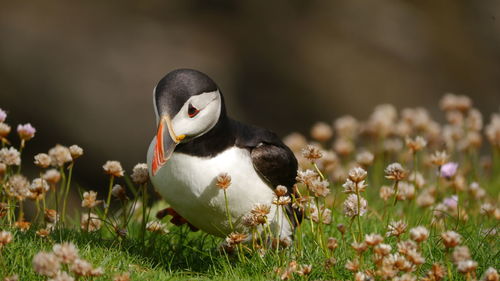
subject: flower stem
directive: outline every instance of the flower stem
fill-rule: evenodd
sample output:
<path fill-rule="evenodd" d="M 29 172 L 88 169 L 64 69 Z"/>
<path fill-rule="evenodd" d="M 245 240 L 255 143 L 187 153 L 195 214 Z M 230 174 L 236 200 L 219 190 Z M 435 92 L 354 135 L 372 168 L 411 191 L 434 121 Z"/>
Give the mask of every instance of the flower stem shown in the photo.
<path fill-rule="evenodd" d="M 114 176 L 112 174 L 110 177 L 108 192 L 108 194 L 106 202 L 105 210 L 103 220 L 106 220 L 110 205 L 111 200 L 112 188 L 114 180 Z"/>
<path fill-rule="evenodd" d="M 73 161 L 69 166 L 69 170 L 68 179 L 66 183 L 66 185 L 63 196 L 63 206 L 61 218 L 62 219 L 62 223 L 64 224 L 66 212 L 67 198 L 68 196 L 71 183 L 73 169 L 74 163 Z"/>
<path fill-rule="evenodd" d="M 144 246 L 145 240 L 145 236 L 147 220 L 146 216 L 147 204 L 147 185 L 145 184 L 143 184 L 142 189 L 142 201 L 143 199 L 142 206 L 142 216 L 141 235 L 141 239 Z"/>
<path fill-rule="evenodd" d="M 227 214 L 229 224 L 231 231 L 235 231 L 234 230 L 230 213 L 229 208 L 229 203 L 228 201 L 226 189 L 223 189 L 225 202 L 226 212 L 226 216 Z"/>

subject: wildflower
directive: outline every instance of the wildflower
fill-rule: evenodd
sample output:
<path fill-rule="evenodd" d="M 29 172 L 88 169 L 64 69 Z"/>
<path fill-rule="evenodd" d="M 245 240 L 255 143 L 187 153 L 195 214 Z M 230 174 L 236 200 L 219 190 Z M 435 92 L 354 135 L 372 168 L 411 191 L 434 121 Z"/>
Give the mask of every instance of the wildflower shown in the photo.
<path fill-rule="evenodd" d="M 343 185 L 344 189 L 343 192 L 346 193 L 357 193 L 364 192 L 367 186 L 364 180 L 357 182 L 352 181 L 349 179 L 347 179 L 345 183 Z"/>
<path fill-rule="evenodd" d="M 147 223 L 146 228 L 147 231 L 153 232 L 164 233 L 162 234 L 168 233 L 168 230 L 166 229 L 164 224 L 158 221 L 151 221 Z"/>
<path fill-rule="evenodd" d="M 51 159 L 49 155 L 44 153 L 40 153 L 36 155 L 35 154 L 34 160 L 35 158 L 34 164 L 41 168 L 45 168 L 49 167 L 51 163 Z"/>
<path fill-rule="evenodd" d="M 373 164 L 374 159 L 374 155 L 371 152 L 367 151 L 362 151 L 356 155 L 356 162 L 361 165 L 365 167 L 367 167 Z"/>
<path fill-rule="evenodd" d="M 58 220 L 58 215 L 56 211 L 57 210 L 51 209 L 45 209 L 45 221 L 49 223 L 56 223 Z"/>
<path fill-rule="evenodd" d="M 321 223 L 326 224 L 330 224 L 331 222 L 332 217 L 331 214 L 331 210 L 327 208 L 324 206 L 319 206 L 319 212 L 317 207 L 311 207 L 312 211 L 310 214 L 311 219 L 315 222 L 320 222 L 320 217 L 321 219 Z"/>
<path fill-rule="evenodd" d="M 490 203 L 486 202 L 487 203 L 483 203 L 480 208 L 480 213 L 483 214 L 487 215 L 489 216 L 494 215 L 496 209 L 495 206 Z"/>
<path fill-rule="evenodd" d="M 420 243 L 428 239 L 429 235 L 429 231 L 423 226 L 417 226 L 417 227 L 410 229 L 410 236 L 412 240 L 418 243 Z"/>
<path fill-rule="evenodd" d="M 386 201 L 394 194 L 394 189 L 392 187 L 384 185 L 380 188 L 379 193 L 380 198 Z"/>
<path fill-rule="evenodd" d="M 447 179 L 450 179 L 456 174 L 458 166 L 458 163 L 452 162 L 450 162 L 443 165 L 440 170 L 440 176 Z"/>
<path fill-rule="evenodd" d="M 355 259 L 353 260 L 348 260 L 345 265 L 345 268 L 350 271 L 353 272 L 355 272 L 359 270 L 359 260 Z"/>
<path fill-rule="evenodd" d="M 44 179 L 48 182 L 52 184 L 56 184 L 60 181 L 61 177 L 61 176 L 60 172 L 55 169 L 51 169 L 49 170 L 48 170 L 44 173 L 43 178 Z"/>
<path fill-rule="evenodd" d="M 249 228 L 252 228 L 258 225 L 259 223 L 256 216 L 250 213 L 248 214 L 247 214 L 242 217 L 242 221 L 243 225 Z"/>
<path fill-rule="evenodd" d="M 19 166 L 21 163 L 20 152 L 16 149 L 13 147 L 9 147 L 11 148 L 4 148 L 0 149 L 0 162 L 3 163 L 8 166 L 14 166 L 12 165 Z"/>
<path fill-rule="evenodd" d="M 446 151 L 435 151 L 434 154 L 431 155 L 430 159 L 432 164 L 436 165 L 437 166 L 442 166 L 448 162 L 449 156 Z"/>
<path fill-rule="evenodd" d="M 34 179 L 29 187 L 29 190 L 33 198 L 37 199 L 37 200 L 42 198 L 45 193 L 49 191 L 50 188 L 46 180 L 45 180 L 41 178 L 38 178 Z"/>
<path fill-rule="evenodd" d="M 434 204 L 435 202 L 434 192 L 433 189 L 424 189 L 419 195 L 416 200 L 417 205 L 421 207 L 428 207 Z"/>
<path fill-rule="evenodd" d="M 284 196 L 286 195 L 288 191 L 286 187 L 282 185 L 278 185 L 275 189 L 274 191 L 276 195 L 276 196 L 281 197 L 279 196 Z"/>
<path fill-rule="evenodd" d="M 416 277 L 411 274 L 407 273 L 404 274 L 398 277 L 393 278 L 392 280 L 395 281 L 416 281 L 417 279 Z"/>
<path fill-rule="evenodd" d="M 354 242 L 350 244 L 352 245 L 351 246 L 358 254 L 358 255 L 362 253 L 367 250 L 368 246 L 367 243 L 363 242 L 357 243 L 358 242 Z"/>
<path fill-rule="evenodd" d="M 18 229 L 22 232 L 25 232 L 30 229 L 31 225 L 31 223 L 26 221 L 17 221 L 14 223 L 14 227 Z"/>
<path fill-rule="evenodd" d="M 386 234 L 387 237 L 392 236 L 396 236 L 398 237 L 405 232 L 407 228 L 407 224 L 403 221 L 399 220 L 401 221 L 392 221 L 388 226 L 388 231 Z"/>
<path fill-rule="evenodd" d="M 370 281 L 374 280 L 373 278 L 366 274 L 362 272 L 356 272 L 356 274 L 354 276 L 354 280 L 357 281 Z"/>
<path fill-rule="evenodd" d="M 51 232 L 50 230 L 46 228 L 41 228 L 43 229 L 40 229 L 36 231 L 36 235 L 40 237 L 45 238 L 49 236 Z"/>
<path fill-rule="evenodd" d="M 451 248 L 455 247 L 461 243 L 461 235 L 453 231 L 448 231 L 443 233 L 442 232 L 441 236 L 443 240 L 443 244 L 448 248 Z"/>
<path fill-rule="evenodd" d="M 334 258 L 336 257 L 332 257 L 328 258 L 325 262 L 325 268 L 329 269 L 334 266 L 337 262 L 338 261 Z"/>
<path fill-rule="evenodd" d="M 439 281 L 443 279 L 446 275 L 446 270 L 442 265 L 438 263 L 434 263 L 432 266 L 431 271 L 430 269 L 427 273 L 427 277 L 429 281 Z"/>
<path fill-rule="evenodd" d="M 78 158 L 83 155 L 83 150 L 80 146 L 76 145 L 72 145 L 69 147 L 69 151 L 72 158 L 74 160 Z"/>
<path fill-rule="evenodd" d="M 307 145 L 307 141 L 305 137 L 301 134 L 296 132 L 290 134 L 283 139 L 283 141 L 293 152 L 297 152 Z"/>
<path fill-rule="evenodd" d="M 124 172 L 120 163 L 121 162 L 115 161 L 107 161 L 103 166 L 103 168 L 106 174 L 117 177 L 122 177 L 124 174 Z"/>
<path fill-rule="evenodd" d="M 401 241 L 397 243 L 398 252 L 402 254 L 406 255 L 412 250 L 416 250 L 417 248 L 417 244 L 411 240 L 404 240 L 406 241 Z"/>
<path fill-rule="evenodd" d="M 427 145 L 427 141 L 422 137 L 420 136 L 418 136 L 414 139 L 412 139 L 407 137 L 406 140 L 406 144 L 409 149 L 414 153 L 421 150 Z"/>
<path fill-rule="evenodd" d="M 134 183 L 138 184 L 142 184 L 146 183 L 149 179 L 148 167 L 146 163 L 139 163 L 134 166 L 133 171 L 131 177 Z"/>
<path fill-rule="evenodd" d="M 412 173 L 411 173 L 408 179 L 409 181 L 414 182 L 417 188 L 422 188 L 425 184 L 425 180 L 422 174 L 418 172 L 414 172 Z"/>
<path fill-rule="evenodd" d="M 306 185 L 310 185 L 311 184 L 313 180 L 317 179 L 319 175 L 314 171 L 307 169 L 309 170 L 302 171 L 298 170 L 296 179 L 297 181 Z"/>
<path fill-rule="evenodd" d="M 126 193 L 125 189 L 121 186 L 121 185 L 118 184 L 114 185 L 111 192 L 113 196 L 120 199 L 121 200 L 126 200 L 128 199 Z"/>
<path fill-rule="evenodd" d="M 59 271 L 53 278 L 46 280 L 49 281 L 73 281 L 76 279 L 67 273 L 68 272 L 63 271 Z"/>
<path fill-rule="evenodd" d="M 472 182 L 470 185 L 468 190 L 469 192 L 474 198 L 479 199 L 483 198 L 486 194 L 486 191 L 482 188 L 480 186 L 477 182 Z"/>
<path fill-rule="evenodd" d="M 498 273 L 496 269 L 492 267 L 489 267 L 482 276 L 481 281 L 496 281 L 500 280 L 500 278 Z"/>
<path fill-rule="evenodd" d="M 64 242 L 60 244 L 55 244 L 53 247 L 53 252 L 60 262 L 64 264 L 72 264 L 78 257 L 78 251 L 76 247 L 73 243 L 69 242 Z"/>
<path fill-rule="evenodd" d="M 87 191 L 83 193 L 83 198 L 81 206 L 85 208 L 92 208 L 96 206 L 98 204 L 102 202 L 103 201 L 97 200 L 96 201 L 97 193 L 98 192 L 92 191 Z"/>
<path fill-rule="evenodd" d="M 55 276 L 60 269 L 60 263 L 56 255 L 52 253 L 46 252 L 39 252 L 34 256 L 33 261 L 33 265 L 34 271 L 41 275 L 45 275 L 46 276 L 51 277 Z"/>
<path fill-rule="evenodd" d="M 330 193 L 330 189 L 328 188 L 329 184 L 328 181 L 324 180 L 314 179 L 308 187 L 314 193 L 316 197 L 325 197 Z"/>
<path fill-rule="evenodd" d="M 346 228 L 344 224 L 339 224 L 337 225 L 337 229 L 340 233 L 341 232 L 342 235 L 344 235 L 346 231 Z"/>
<path fill-rule="evenodd" d="M 9 179 L 5 187 L 6 189 L 7 194 L 12 197 L 15 197 L 17 200 L 22 201 L 30 195 L 29 187 L 29 183 L 27 179 L 23 176 L 19 174 L 16 174 L 9 178 Z"/>
<path fill-rule="evenodd" d="M 101 227 L 102 223 L 98 216 L 95 214 L 91 213 L 90 216 L 87 214 L 83 214 L 81 220 L 81 229 L 85 231 L 93 232 L 99 230 Z"/>
<path fill-rule="evenodd" d="M 359 201 L 360 205 L 358 207 L 358 195 L 356 194 L 350 194 L 344 202 L 344 214 L 349 217 L 353 217 L 358 215 L 362 216 L 366 213 L 367 209 L 367 202 L 363 197 L 359 196 Z"/>
<path fill-rule="evenodd" d="M 8 231 L 0 231 L 0 249 L 4 247 L 6 245 L 12 242 L 13 238 L 13 235 Z"/>
<path fill-rule="evenodd" d="M 336 249 L 338 247 L 338 243 L 337 239 L 333 237 L 329 237 L 327 241 L 327 248 L 332 251 Z"/>
<path fill-rule="evenodd" d="M 6 276 L 3 280 L 4 281 L 19 281 L 19 276 L 16 274 L 10 276 Z"/>
<path fill-rule="evenodd" d="M 50 149 L 48 153 L 51 158 L 51 165 L 55 167 L 61 167 L 66 163 L 71 162 L 73 159 L 69 150 L 67 147 L 58 144 L 54 147 Z"/>
<path fill-rule="evenodd" d="M 469 273 L 474 271 L 477 269 L 478 263 L 472 260 L 464 260 L 466 261 L 462 261 L 458 262 L 457 267 L 457 271 L 459 271 L 461 273 Z"/>
<path fill-rule="evenodd" d="M 367 171 L 360 167 L 355 167 L 348 172 L 348 176 L 350 180 L 356 183 L 363 181 L 367 176 Z"/>
<path fill-rule="evenodd" d="M 4 122 L 6 120 L 7 114 L 4 110 L 0 108 L 0 123 Z"/>
<path fill-rule="evenodd" d="M 440 106 L 443 111 L 448 111 L 446 112 L 454 111 L 467 112 L 472 106 L 472 101 L 467 96 L 461 95 L 457 95 L 450 93 L 446 93 L 440 101 Z"/>
<path fill-rule="evenodd" d="M 282 196 L 280 197 L 276 197 L 274 198 L 272 203 L 276 205 L 280 205 L 282 206 L 287 205 L 291 203 L 291 198 L 288 196 Z"/>
<path fill-rule="evenodd" d="M 370 246 L 375 246 L 379 244 L 383 241 L 383 237 L 381 235 L 373 233 L 374 234 L 366 234 L 365 237 L 365 243 Z"/>
<path fill-rule="evenodd" d="M 443 199 L 443 204 L 449 209 L 456 209 L 458 205 L 458 196 L 456 195 L 452 195 L 451 197 L 447 197 Z"/>
<path fill-rule="evenodd" d="M 389 165 L 388 165 L 385 170 L 386 178 L 392 180 L 399 181 L 403 180 L 406 176 L 407 175 L 407 171 L 398 163 L 393 163 Z"/>
<path fill-rule="evenodd" d="M 297 272 L 297 274 L 301 276 L 305 276 L 309 275 L 312 271 L 312 265 L 302 265 L 300 269 Z"/>
<path fill-rule="evenodd" d="M 338 153 L 339 155 L 346 156 L 350 155 L 354 150 L 355 148 L 353 143 L 348 139 L 342 138 L 340 138 L 336 140 L 333 145 L 334 151 Z"/>
<path fill-rule="evenodd" d="M 394 139 L 390 138 L 384 140 L 384 151 L 390 153 L 397 153 L 403 148 L 403 144 L 401 140 L 399 139 Z"/>
<path fill-rule="evenodd" d="M 492 146 L 499 148 L 500 148 L 500 114 L 492 114 L 491 119 L 490 123 L 485 127 L 485 133 L 488 139 Z"/>
<path fill-rule="evenodd" d="M 311 130 L 311 137 L 315 140 L 321 142 L 325 142 L 329 140 L 332 136 L 333 135 L 333 131 L 331 127 L 327 124 L 323 122 L 319 122 L 315 124 L 314 125 Z"/>
<path fill-rule="evenodd" d="M 88 276 L 91 274 L 92 270 L 93 269 L 91 264 L 87 261 L 79 258 L 77 258 L 73 263 L 71 267 L 71 271 L 80 276 Z"/>
<path fill-rule="evenodd" d="M 316 146 L 312 145 L 307 145 L 302 151 L 302 156 L 307 159 L 311 161 L 314 161 L 321 158 L 322 157 L 322 153 L 320 151 Z"/>
<path fill-rule="evenodd" d="M 397 196 L 397 200 L 403 201 L 406 200 L 410 200 L 414 198 L 415 194 L 415 189 L 414 185 L 407 182 L 401 182 L 399 185 L 399 190 Z"/>
<path fill-rule="evenodd" d="M 354 117 L 350 116 L 346 115 L 348 116 L 343 116 L 337 119 L 334 124 L 335 129 L 341 137 L 346 138 L 352 138 L 357 132 L 359 127 L 359 123 L 358 122 Z"/>
<path fill-rule="evenodd" d="M 2 139 L 6 137 L 10 132 L 11 131 L 11 127 L 7 124 L 0 122 L 0 139 Z"/>
<path fill-rule="evenodd" d="M 21 139 L 21 140 L 25 141 L 29 140 L 33 138 L 36 132 L 36 129 L 29 123 L 22 125 L 20 124 L 18 125 L 17 130 L 18 134 Z"/>
<path fill-rule="evenodd" d="M 454 263 L 457 264 L 462 261 L 470 260 L 471 257 L 469 249 L 467 246 L 459 246 L 455 247 L 453 252 L 452 254 L 452 258 Z"/>
<path fill-rule="evenodd" d="M 122 273 L 114 276 L 113 279 L 113 281 L 130 281 L 130 273 L 126 272 L 127 273 Z"/>
<path fill-rule="evenodd" d="M 389 255 L 392 250 L 392 247 L 390 245 L 381 243 L 381 244 L 376 245 L 373 250 L 374 250 L 374 253 L 379 254 L 377 255 L 384 256 Z"/>
<path fill-rule="evenodd" d="M 255 216 L 256 220 L 259 224 L 263 224 L 267 222 L 267 216 L 270 212 L 270 208 L 272 208 L 268 205 L 258 203 L 256 204 L 255 204 L 251 211 L 251 213 Z"/>
<path fill-rule="evenodd" d="M 229 234 L 225 241 L 229 245 L 233 245 L 233 246 L 241 243 L 245 241 L 246 240 L 248 235 L 243 233 L 239 233 L 233 232 Z"/>

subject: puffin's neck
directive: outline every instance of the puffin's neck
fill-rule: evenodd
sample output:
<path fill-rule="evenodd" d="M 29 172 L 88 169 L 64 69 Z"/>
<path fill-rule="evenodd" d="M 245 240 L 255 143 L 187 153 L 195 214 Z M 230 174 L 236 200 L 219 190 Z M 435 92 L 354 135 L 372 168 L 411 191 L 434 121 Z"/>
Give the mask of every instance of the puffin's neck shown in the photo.
<path fill-rule="evenodd" d="M 188 142 L 177 145 L 174 151 L 177 152 L 200 157 L 210 157 L 218 154 L 235 144 L 235 136 L 232 124 L 232 120 L 227 116 L 225 110 L 222 111 L 219 119 L 215 126 L 209 131 L 203 135 Z"/>

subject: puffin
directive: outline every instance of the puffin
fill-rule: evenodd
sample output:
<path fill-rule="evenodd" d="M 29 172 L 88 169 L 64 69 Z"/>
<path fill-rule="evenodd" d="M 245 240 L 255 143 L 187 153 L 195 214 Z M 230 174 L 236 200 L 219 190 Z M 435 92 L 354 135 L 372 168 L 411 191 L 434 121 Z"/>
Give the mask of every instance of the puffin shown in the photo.
<path fill-rule="evenodd" d="M 293 238 L 293 230 L 299 224 L 302 215 L 298 209 L 292 208 L 291 203 L 282 208 L 272 203 L 276 196 L 275 191 L 278 186 L 286 186 L 288 195 L 294 194 L 298 164 L 293 152 L 280 139 L 276 134 L 266 129 L 241 123 L 228 116 L 221 90 L 211 78 L 202 72 L 191 69 L 178 69 L 170 72 L 159 81 L 153 91 L 153 99 L 157 128 L 156 134 L 152 140 L 147 153 L 147 161 L 152 185 L 170 207 L 157 214 L 158 219 L 168 214 L 173 216 L 172 222 L 177 225 L 186 223 L 194 230 L 199 229 L 215 236 L 224 237 L 233 232 L 241 232 L 245 231 L 244 218 L 257 204 L 270 206 L 267 221 L 274 235 L 278 234 L 280 239 Z M 226 191 L 229 212 L 226 212 L 226 203 L 223 190 L 217 186 L 217 177 L 222 174 L 230 175 L 231 182 Z M 227 216 L 231 216 L 232 226 Z"/>

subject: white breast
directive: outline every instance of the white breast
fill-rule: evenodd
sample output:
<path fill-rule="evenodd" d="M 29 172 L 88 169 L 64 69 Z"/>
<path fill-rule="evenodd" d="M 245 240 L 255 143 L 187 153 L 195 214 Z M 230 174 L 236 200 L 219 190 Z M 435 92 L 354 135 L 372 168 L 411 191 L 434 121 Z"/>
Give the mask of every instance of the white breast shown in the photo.
<path fill-rule="evenodd" d="M 152 183 L 157 190 L 172 207 L 177 212 L 195 226 L 213 235 L 224 236 L 231 232 L 228 222 L 223 191 L 215 185 L 217 176 L 224 172 L 229 174 L 232 178 L 231 185 L 227 190 L 227 194 L 232 221 L 236 229 L 242 229 L 241 220 L 244 215 L 248 214 L 255 204 L 259 203 L 271 205 L 274 193 L 267 183 L 262 180 L 253 167 L 249 151 L 241 148 L 232 147 L 212 158 L 203 158 L 175 152 L 167 162 L 152 179 Z M 148 151 L 148 164 L 150 168 L 153 152 L 153 142 Z M 271 212 L 269 219 L 273 221 L 276 206 L 272 205 Z"/>

